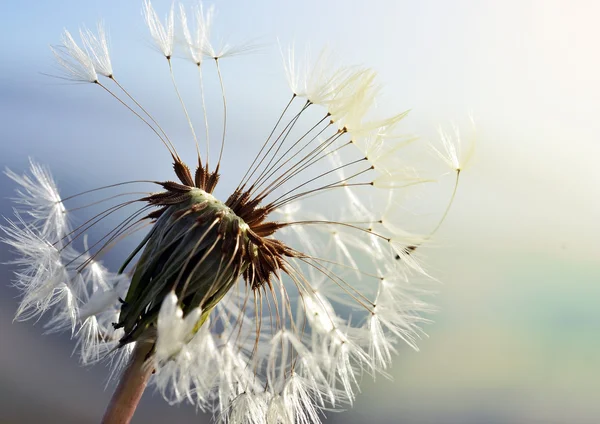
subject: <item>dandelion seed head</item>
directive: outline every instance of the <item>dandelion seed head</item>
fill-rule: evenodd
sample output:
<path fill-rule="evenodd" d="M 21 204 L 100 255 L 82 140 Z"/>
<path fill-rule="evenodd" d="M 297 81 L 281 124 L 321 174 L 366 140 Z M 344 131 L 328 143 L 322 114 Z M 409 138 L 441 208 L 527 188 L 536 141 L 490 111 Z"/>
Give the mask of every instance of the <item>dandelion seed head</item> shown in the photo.
<path fill-rule="evenodd" d="M 414 275 L 428 275 L 415 252 L 432 236 L 416 234 L 395 218 L 397 194 L 434 180 L 402 162 L 401 151 L 415 139 L 397 132 L 406 111 L 379 118 L 372 110 L 381 89 L 374 70 L 334 65 L 329 51 L 323 51 L 314 62 L 297 63 L 294 50 L 281 50 L 292 95 L 243 175 L 221 176 L 221 162 L 228 160 L 227 99 L 220 61 L 248 49 L 246 44 L 216 47 L 210 40 L 214 9 L 200 6 L 189 16 L 182 5 L 178 14 L 185 41 L 185 53 L 199 69 L 205 57 L 214 59 L 222 96 L 221 137 L 214 141 L 208 128 L 216 109 L 205 107 L 201 70 L 202 120 L 206 134 L 195 130 L 196 117 L 189 112 L 176 80 L 174 5 L 162 22 L 149 0 L 144 0 L 143 15 L 155 45 L 167 59 L 173 86 L 197 149 L 194 169 L 185 164 L 168 134 L 157 121 L 114 76 L 103 24 L 95 32 L 81 29 L 81 48 L 66 30 L 61 45 L 52 51 L 70 79 L 95 83 L 144 125 L 168 149 L 176 181 L 140 180 L 109 185 L 62 199 L 49 171 L 32 161 L 28 173 L 5 172 L 17 185 L 16 217 L 2 225 L 3 241 L 16 252 L 14 284 L 22 293 L 16 319 L 47 319 L 47 331 L 70 331 L 83 364 L 112 361 L 112 377 L 117 376 L 139 343 L 152 346 L 144 367 L 153 368 L 152 383 L 169 403 L 189 402 L 224 423 L 319 423 L 327 410 L 354 403 L 363 374 L 384 375 L 401 343 L 417 349 L 425 314 L 433 310 L 421 297 L 429 294 L 412 281 Z M 118 270 L 108 269 L 101 256 L 121 240 L 142 229 L 148 232 Z M 75 227 L 67 219 L 74 211 L 114 203 Z M 215 196 L 215 189 L 223 177 L 242 179 L 226 199 Z M 446 161 L 460 170 L 456 141 L 442 137 Z M 100 237 L 89 232 L 125 210 L 126 217 Z M 67 204 L 109 190 L 122 191 L 71 210 Z M 147 185 L 143 192 L 125 190 L 130 184 Z M 98 75 L 107 77 L 106 85 L 98 81 Z M 202 153 L 199 140 L 207 143 Z"/>

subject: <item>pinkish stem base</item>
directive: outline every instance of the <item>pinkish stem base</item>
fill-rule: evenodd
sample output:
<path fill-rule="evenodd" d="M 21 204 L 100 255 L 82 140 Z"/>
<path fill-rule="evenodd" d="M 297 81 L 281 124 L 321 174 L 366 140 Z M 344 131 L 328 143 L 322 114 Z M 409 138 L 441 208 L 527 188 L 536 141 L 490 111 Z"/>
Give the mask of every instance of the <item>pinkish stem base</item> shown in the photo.
<path fill-rule="evenodd" d="M 133 352 L 127 368 L 124 372 L 102 419 L 102 424 L 126 424 L 130 423 L 139 402 L 142 396 L 152 372 L 152 367 L 144 366 L 145 358 L 152 348 L 152 344 L 144 343 L 146 344 L 138 343 Z"/>

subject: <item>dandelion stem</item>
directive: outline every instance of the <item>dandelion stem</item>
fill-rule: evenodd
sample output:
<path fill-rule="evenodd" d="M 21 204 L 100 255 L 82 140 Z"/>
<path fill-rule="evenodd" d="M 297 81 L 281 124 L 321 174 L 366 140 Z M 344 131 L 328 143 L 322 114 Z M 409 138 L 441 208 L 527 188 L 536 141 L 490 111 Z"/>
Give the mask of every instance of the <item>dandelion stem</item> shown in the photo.
<path fill-rule="evenodd" d="M 221 90 L 223 105 L 223 121 L 222 140 L 218 159 L 217 164 L 217 169 L 221 162 L 222 157 L 224 149 L 225 141 L 226 137 L 227 119 L 227 105 L 224 85 L 219 63 L 218 59 L 219 58 L 215 57 L 215 62 L 219 80 Z"/>
<path fill-rule="evenodd" d="M 114 76 L 111 76 L 110 79 L 123 91 L 125 95 L 137 105 L 140 109 L 156 126 L 159 130 L 164 136 L 164 140 L 166 140 L 174 152 L 177 152 L 173 144 L 166 133 L 154 118 L 135 98 L 116 80 Z"/>
<path fill-rule="evenodd" d="M 263 144 L 261 148 L 246 172 L 244 176 L 236 188 L 238 189 L 245 184 L 246 178 L 265 148 L 268 144 L 271 138 L 275 132 L 280 123 L 296 96 L 295 93 L 287 104 L 277 121 L 271 132 L 266 140 Z"/>
<path fill-rule="evenodd" d="M 161 141 L 169 151 L 170 154 L 175 157 L 178 157 L 177 153 L 174 147 L 169 140 L 165 141 L 165 139 L 159 133 L 155 127 L 154 127 L 144 118 L 130 106 L 108 88 L 101 83 L 97 81 L 94 83 L 98 85 L 108 93 L 143 122 L 158 136 Z"/>
<path fill-rule="evenodd" d="M 459 185 L 460 169 L 456 170 L 456 176 L 454 186 L 451 197 L 443 215 L 440 220 L 436 226 L 429 234 L 426 238 L 426 240 L 432 237 L 439 229 L 447 217 L 456 196 L 458 185 Z"/>
<path fill-rule="evenodd" d="M 199 75 L 199 79 L 201 95 L 201 100 L 204 120 L 206 137 L 206 166 L 207 172 L 209 169 L 210 148 L 209 129 L 209 125 L 205 100 L 205 93 L 204 89 L 202 69 L 200 64 L 197 65 Z"/>
<path fill-rule="evenodd" d="M 102 424 L 128 424 L 131 420 L 148 382 L 149 378 L 152 373 L 152 367 L 145 366 L 146 357 L 152 348 L 152 344 L 139 342 L 135 347 L 128 365 L 124 372 L 101 421 Z"/>
<path fill-rule="evenodd" d="M 169 66 L 170 76 L 177 96 L 182 107 L 184 113 L 192 134 L 195 144 L 198 157 L 200 157 L 199 145 L 195 130 L 187 109 L 184 102 L 177 85 L 174 74 L 172 64 L 170 57 L 167 58 Z"/>

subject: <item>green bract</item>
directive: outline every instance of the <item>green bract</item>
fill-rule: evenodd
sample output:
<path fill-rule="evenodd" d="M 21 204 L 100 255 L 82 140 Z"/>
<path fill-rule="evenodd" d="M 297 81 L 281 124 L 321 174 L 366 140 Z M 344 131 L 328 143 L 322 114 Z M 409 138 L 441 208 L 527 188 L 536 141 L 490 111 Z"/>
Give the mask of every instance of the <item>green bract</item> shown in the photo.
<path fill-rule="evenodd" d="M 156 319 L 163 299 L 171 290 L 175 291 L 182 304 L 184 315 L 196 307 L 201 307 L 202 315 L 197 326 L 201 326 L 213 308 L 229 290 L 248 266 L 244 252 L 251 254 L 256 250 L 254 246 L 248 251 L 251 243 L 247 235 L 248 225 L 230 208 L 202 189 L 177 187 L 183 194 L 175 190 L 155 195 L 154 199 L 167 203 L 179 201 L 164 208 L 150 233 L 132 254 L 132 258 L 141 248 L 145 248 L 135 268 L 130 287 L 124 300 L 118 325 L 124 328 L 125 334 L 120 343 L 128 343 L 144 337 L 152 337 L 152 324 Z"/>

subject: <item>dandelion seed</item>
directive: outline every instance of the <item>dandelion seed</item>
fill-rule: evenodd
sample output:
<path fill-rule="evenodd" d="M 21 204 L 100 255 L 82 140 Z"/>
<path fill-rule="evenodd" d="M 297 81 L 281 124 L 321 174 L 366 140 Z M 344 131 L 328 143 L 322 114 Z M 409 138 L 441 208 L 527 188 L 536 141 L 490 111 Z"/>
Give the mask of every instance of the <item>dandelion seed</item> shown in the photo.
<path fill-rule="evenodd" d="M 227 100 L 219 60 L 240 50 L 235 48 L 215 49 L 208 40 L 213 11 L 195 10 L 195 30 L 189 28 L 185 8 L 179 7 L 187 54 L 200 71 L 204 56 L 214 59 L 222 96 L 222 135 L 216 155 L 210 148 L 209 121 L 200 72 L 206 151 L 202 156 L 198 137 L 173 73 L 174 7 L 162 23 L 149 0 L 144 1 L 143 13 L 153 41 L 167 59 L 172 82 L 198 150 L 194 172 L 184 163 L 167 133 L 127 89 L 115 79 L 104 29 L 81 31 L 82 49 L 66 30 L 62 46 L 52 49 L 69 78 L 93 83 L 148 127 L 169 152 L 177 181 L 138 180 L 103 186 L 62 199 L 49 172 L 32 161 L 29 173 L 22 176 L 7 170 L 7 175 L 18 184 L 16 218 L 2 225 L 3 241 L 16 251 L 14 285 L 22 291 L 17 319 L 39 319 L 46 315 L 48 331 L 70 330 L 83 363 L 109 360 L 121 382 L 111 405 L 119 404 L 125 396 L 142 396 L 132 381 L 150 381 L 170 403 L 188 401 L 225 423 L 317 423 L 328 409 L 353 403 L 362 374 L 384 374 L 401 342 L 415 349 L 430 308 L 422 298 L 428 293 L 412 283 L 414 275 L 427 273 L 413 253 L 434 234 L 416 235 L 393 219 L 395 194 L 432 180 L 401 164 L 401 152 L 415 139 L 395 135 L 404 112 L 381 118 L 370 116 L 379 88 L 374 70 L 331 66 L 328 53 L 321 54 L 313 66 L 298 68 L 290 49 L 285 66 L 292 92 L 243 175 L 225 176 L 240 181 L 228 198 L 218 198 L 215 191 L 221 179 L 220 164 L 227 159 Z M 147 234 L 115 273 L 102 265 L 102 255 L 125 237 L 146 228 Z M 120 224 L 88 243 L 87 234 L 110 217 L 126 213 Z M 67 217 L 107 202 L 114 203 L 74 228 Z M 446 160 L 459 172 L 458 152 L 451 139 L 443 137 Z M 137 402 L 128 402 L 129 409 L 108 408 L 105 420 L 109 422 L 118 411 L 130 420 Z M 76 207 L 71 204 L 99 193 L 108 193 L 104 199 Z M 147 188 L 126 191 L 131 184 Z M 97 80 L 99 74 L 108 78 L 106 84 Z"/>
<path fill-rule="evenodd" d="M 180 4 L 180 17 L 183 31 L 189 54 L 194 63 L 200 66 L 208 50 L 208 46 L 210 43 L 210 32 L 215 8 L 211 7 L 205 12 L 202 4 L 198 5 L 193 11 L 193 15 L 195 19 L 195 30 L 193 34 L 188 25 L 187 13 L 184 6 Z"/>
<path fill-rule="evenodd" d="M 150 34 L 156 46 L 167 59 L 170 59 L 173 53 L 174 33 L 174 5 L 172 5 L 164 24 L 161 21 L 153 7 L 150 0 L 144 0 L 143 15 L 150 32 Z"/>
<path fill-rule="evenodd" d="M 62 44 L 55 47 L 51 47 L 51 50 L 54 55 L 56 60 L 65 73 L 67 79 L 84 82 L 94 82 L 98 81 L 98 77 L 92 57 L 76 43 L 69 31 L 65 30 L 62 37 Z"/>
<path fill-rule="evenodd" d="M 443 152 L 435 147 L 431 147 L 434 153 L 439 157 L 454 171 L 460 173 L 468 164 L 472 157 L 475 145 L 474 141 L 468 144 L 466 151 L 463 151 L 459 128 L 455 124 L 453 127 L 454 137 L 452 137 L 441 129 L 438 130 L 443 148 Z M 471 117 L 471 122 L 474 128 L 474 122 Z"/>

